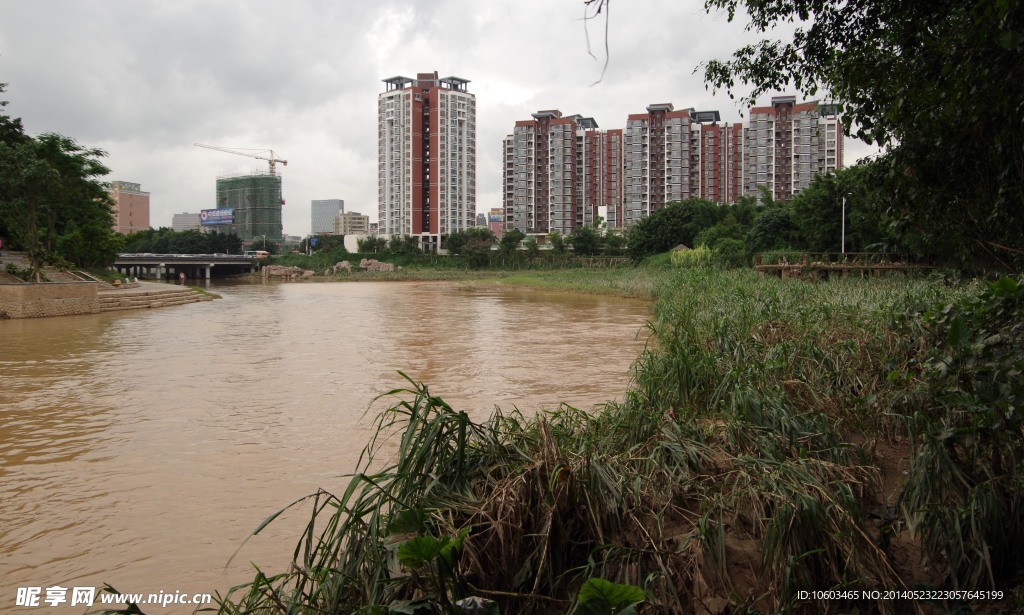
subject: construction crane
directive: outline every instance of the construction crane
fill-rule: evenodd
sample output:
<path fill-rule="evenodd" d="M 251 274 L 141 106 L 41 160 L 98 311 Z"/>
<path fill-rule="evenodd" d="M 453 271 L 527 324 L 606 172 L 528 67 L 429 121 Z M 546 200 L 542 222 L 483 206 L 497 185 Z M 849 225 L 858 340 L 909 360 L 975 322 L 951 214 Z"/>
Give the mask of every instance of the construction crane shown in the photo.
<path fill-rule="evenodd" d="M 258 159 L 269 161 L 269 173 L 272 177 L 276 175 L 276 163 L 281 163 L 286 166 L 288 161 L 277 158 L 274 150 L 265 150 L 238 148 L 228 148 L 195 143 L 194 146 Z M 261 154 L 269 152 L 269 157 L 256 154 Z"/>

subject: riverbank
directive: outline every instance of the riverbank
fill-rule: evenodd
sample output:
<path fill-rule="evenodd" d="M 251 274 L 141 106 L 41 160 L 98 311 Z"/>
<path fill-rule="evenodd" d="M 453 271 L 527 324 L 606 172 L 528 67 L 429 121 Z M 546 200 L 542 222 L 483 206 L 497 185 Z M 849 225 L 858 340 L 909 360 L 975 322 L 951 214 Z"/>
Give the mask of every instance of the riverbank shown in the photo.
<path fill-rule="evenodd" d="M 411 382 L 402 401 L 380 417 L 377 437 L 366 448 L 370 459 L 390 432 L 401 438 L 398 456 L 386 470 L 355 478 L 343 496 L 316 495 L 323 535 L 303 538 L 297 570 L 230 595 L 221 612 L 236 612 L 237 604 L 265 601 L 273 585 L 275 599 L 344 610 L 409 601 L 438 605 L 469 596 L 494 600 L 504 612 L 567 612 L 587 578 L 597 577 L 643 588 L 649 612 L 824 611 L 837 608 L 890 612 L 923 607 L 928 601 L 892 599 L 886 592 L 923 588 L 1001 591 L 1001 599 L 973 602 L 995 610 L 1023 605 L 1016 569 L 1020 540 L 1021 424 L 1007 418 L 997 427 L 975 423 L 1000 406 L 972 388 L 973 406 L 955 392 L 1013 372 L 981 370 L 970 358 L 973 335 L 1014 330 L 1024 287 L 949 286 L 936 279 L 895 277 L 878 280 L 837 280 L 814 284 L 765 278 L 748 271 L 654 270 L 616 272 L 598 284 L 599 272 L 564 272 L 508 276 L 502 282 L 568 289 L 620 288 L 632 276 L 656 297 L 652 342 L 641 356 L 625 399 L 591 415 L 568 407 L 534 418 L 500 412 L 479 425 L 428 392 L 426 385 Z M 1019 362 L 1019 331 L 1010 341 L 987 365 Z M 1011 379 L 987 390 L 1019 402 L 1020 385 Z M 952 609 L 965 596 L 996 598 L 996 593 L 974 593 L 934 603 Z M 992 303 L 1002 306 L 995 323 L 977 323 Z"/>
<path fill-rule="evenodd" d="M 417 267 L 407 267 L 394 271 L 380 271 L 360 270 L 349 272 L 342 270 L 337 273 L 320 273 L 301 280 L 307 283 L 352 282 L 366 281 L 381 282 L 449 282 L 455 284 L 486 284 L 495 283 L 539 289 L 610 295 L 651 300 L 655 298 L 657 287 L 672 270 L 667 264 L 657 260 L 652 264 L 631 265 L 608 268 L 586 268 L 578 267 L 500 270 L 476 270 L 425 266 Z"/>

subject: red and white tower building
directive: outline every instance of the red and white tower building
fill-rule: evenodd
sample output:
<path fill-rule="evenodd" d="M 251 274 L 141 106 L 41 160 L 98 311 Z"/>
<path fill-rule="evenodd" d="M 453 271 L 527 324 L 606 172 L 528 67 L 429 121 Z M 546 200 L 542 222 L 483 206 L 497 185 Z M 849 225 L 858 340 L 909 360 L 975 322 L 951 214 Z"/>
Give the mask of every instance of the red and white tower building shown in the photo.
<path fill-rule="evenodd" d="M 721 204 L 737 203 L 742 195 L 743 141 L 743 124 L 719 124 L 721 119 L 719 111 L 700 111 L 693 114 L 693 138 L 691 143 L 697 155 L 697 163 L 695 170 L 698 179 L 699 191 L 694 196 Z"/>
<path fill-rule="evenodd" d="M 378 206 L 380 234 L 419 237 L 421 248 L 431 251 L 440 246 L 440 236 L 475 226 L 476 215 L 476 113 L 475 96 L 467 91 L 468 80 L 456 77 L 439 78 L 436 73 L 419 73 L 415 79 L 400 76 L 382 80 L 388 85 L 378 98 Z"/>
<path fill-rule="evenodd" d="M 671 103 L 648 105 L 646 114 L 633 114 L 628 116 L 624 144 L 625 190 L 622 226 L 631 226 L 669 202 L 686 200 L 695 194 L 695 177 L 691 177 L 692 152 L 691 145 L 691 110 L 676 111 Z"/>
<path fill-rule="evenodd" d="M 758 196 L 760 187 L 766 187 L 776 200 L 786 201 L 808 187 L 816 175 L 831 172 L 843 167 L 842 138 L 842 126 L 833 106 L 812 101 L 798 104 L 795 96 L 775 96 L 769 106 L 751 108 L 749 114 L 750 121 L 746 134 L 744 189 L 747 195 Z"/>

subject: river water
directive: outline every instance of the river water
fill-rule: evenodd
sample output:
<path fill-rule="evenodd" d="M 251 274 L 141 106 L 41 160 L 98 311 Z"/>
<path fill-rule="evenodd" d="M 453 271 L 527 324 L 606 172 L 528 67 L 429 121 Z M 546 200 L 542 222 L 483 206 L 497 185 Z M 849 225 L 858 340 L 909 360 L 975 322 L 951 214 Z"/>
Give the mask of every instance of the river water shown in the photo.
<path fill-rule="evenodd" d="M 530 413 L 566 402 L 584 409 L 623 396 L 631 364 L 643 347 L 648 305 L 638 301 L 487 286 L 425 283 L 303 283 L 214 286 L 223 299 L 193 305 L 65 318 L 0 321 L 0 612 L 83 613 L 83 606 L 70 606 L 73 588 L 112 585 L 123 593 L 190 595 L 224 590 L 252 578 L 251 561 L 268 573 L 284 570 L 310 507 L 297 507 L 245 544 L 228 567 L 229 558 L 268 515 L 318 488 L 341 492 L 369 437 L 372 420 L 389 402 L 374 397 L 404 384 L 399 369 L 475 419 L 485 418 L 495 405 Z M 192 613 L 193 606 L 142 607 L 149 614 Z M 19 606 L 25 588 L 41 588 L 38 607 Z M 66 602 L 51 607 L 45 588 L 67 588 Z"/>

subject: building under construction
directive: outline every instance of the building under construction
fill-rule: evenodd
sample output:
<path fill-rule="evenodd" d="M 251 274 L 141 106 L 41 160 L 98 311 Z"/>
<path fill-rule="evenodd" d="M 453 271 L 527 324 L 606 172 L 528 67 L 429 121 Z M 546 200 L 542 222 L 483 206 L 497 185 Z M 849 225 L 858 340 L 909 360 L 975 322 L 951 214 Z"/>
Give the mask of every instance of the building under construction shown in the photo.
<path fill-rule="evenodd" d="M 283 243 L 282 208 L 282 176 L 271 174 L 250 174 L 219 177 L 216 182 L 217 200 L 217 209 L 233 209 L 233 222 L 229 225 L 225 225 L 224 232 L 235 232 L 245 243 L 263 241 Z"/>

